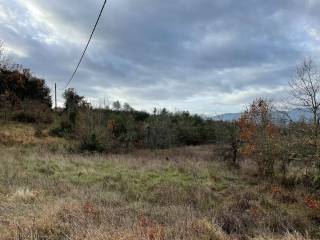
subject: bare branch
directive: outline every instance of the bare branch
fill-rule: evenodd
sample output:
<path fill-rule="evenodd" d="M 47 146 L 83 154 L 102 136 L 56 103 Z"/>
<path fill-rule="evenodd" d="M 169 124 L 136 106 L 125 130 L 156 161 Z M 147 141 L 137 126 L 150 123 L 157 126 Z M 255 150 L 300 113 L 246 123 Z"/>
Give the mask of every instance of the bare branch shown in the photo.
<path fill-rule="evenodd" d="M 314 131 L 316 138 L 320 129 L 320 124 L 319 126 L 320 118 L 320 75 L 317 70 L 313 63 L 311 58 L 303 61 L 297 68 L 296 75 L 294 79 L 289 82 L 291 89 L 291 94 L 296 101 L 296 105 L 298 105 L 304 108 L 309 110 L 313 115 Z"/>

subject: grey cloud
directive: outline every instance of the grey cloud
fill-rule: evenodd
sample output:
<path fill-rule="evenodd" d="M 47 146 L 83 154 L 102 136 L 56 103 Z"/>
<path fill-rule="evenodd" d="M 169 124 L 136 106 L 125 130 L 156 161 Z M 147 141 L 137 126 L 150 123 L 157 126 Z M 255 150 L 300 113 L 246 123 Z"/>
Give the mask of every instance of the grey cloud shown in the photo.
<path fill-rule="evenodd" d="M 163 0 L 138 0 L 132 1 L 120 0 L 114 1 L 110 0 L 91 46 L 72 86 L 78 88 L 80 93 L 92 98 L 101 98 L 107 93 L 114 99 L 119 98 L 133 101 L 137 108 L 150 108 L 150 103 L 165 107 L 168 104 L 177 108 L 187 108 L 193 112 L 216 112 L 213 108 L 222 109 L 214 105 L 217 100 L 214 96 L 230 99 L 224 111 L 233 110 L 232 104 L 239 106 L 239 98 L 229 96 L 241 95 L 242 103 L 262 94 L 271 95 L 267 90 L 285 86 L 294 72 L 295 64 L 304 56 L 312 55 L 312 50 L 317 42 L 308 33 L 310 26 L 318 31 L 320 3 L 314 0 L 268 0 L 250 0 L 246 1 L 230 0 L 179 0 L 175 1 Z M 49 83 L 58 82 L 62 87 L 70 75 L 79 57 L 102 1 L 92 0 L 49 1 L 31 0 L 26 3 L 21 0 L 6 1 L 2 0 L 0 4 L 4 9 L 10 10 L 11 20 L 1 19 L 0 36 L 7 42 L 23 48 L 27 54 L 27 57 L 16 56 L 16 61 L 21 62 L 38 74 L 48 79 Z M 52 36 L 52 42 L 45 41 Z M 252 89 L 257 89 L 253 94 Z"/>

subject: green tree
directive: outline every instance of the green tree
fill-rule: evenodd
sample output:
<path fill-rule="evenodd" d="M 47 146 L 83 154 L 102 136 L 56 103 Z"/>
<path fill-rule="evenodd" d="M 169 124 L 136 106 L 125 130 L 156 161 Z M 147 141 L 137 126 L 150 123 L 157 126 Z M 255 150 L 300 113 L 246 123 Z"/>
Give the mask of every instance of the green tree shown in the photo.
<path fill-rule="evenodd" d="M 134 110 L 128 103 L 124 103 L 123 106 L 123 110 L 127 112 L 130 112 Z"/>
<path fill-rule="evenodd" d="M 114 101 L 116 102 L 113 102 L 112 106 L 113 110 L 118 111 L 122 110 L 121 109 L 121 103 L 118 101 Z"/>
<path fill-rule="evenodd" d="M 65 109 L 68 111 L 75 111 L 85 104 L 84 97 L 77 94 L 76 90 L 72 88 L 70 88 L 64 91 L 63 96 L 65 100 Z"/>
<path fill-rule="evenodd" d="M 68 122 L 67 124 L 72 132 L 76 124 L 76 120 L 78 113 L 81 108 L 90 108 L 90 105 L 84 100 L 84 96 L 82 96 L 78 95 L 75 89 L 71 88 L 65 90 L 63 96 L 65 100 L 65 109 L 68 115 Z"/>

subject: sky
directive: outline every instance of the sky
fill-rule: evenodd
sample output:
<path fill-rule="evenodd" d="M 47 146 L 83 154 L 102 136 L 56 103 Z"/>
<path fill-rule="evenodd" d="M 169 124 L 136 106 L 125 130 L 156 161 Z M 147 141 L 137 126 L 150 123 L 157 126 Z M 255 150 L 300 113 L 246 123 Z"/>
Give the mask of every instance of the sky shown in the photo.
<path fill-rule="evenodd" d="M 288 90 L 288 82 L 294 75 L 296 66 L 305 58 L 312 57 L 316 62 L 320 54 L 320 0 L 151 0 L 109 0 L 93 39 L 83 62 L 75 78 L 70 87 L 75 88 L 79 94 L 85 95 L 92 104 L 96 106 L 117 100 L 130 103 L 135 109 L 151 111 L 154 107 L 165 108 L 174 111 L 187 110 L 193 113 L 209 115 L 240 111 L 255 98 L 262 97 L 281 102 L 286 98 Z M 54 83 L 58 85 L 59 104 L 62 104 L 62 90 L 70 77 L 84 48 L 103 2 L 98 0 L 0 0 L 0 39 L 5 43 L 8 55 L 13 62 L 21 64 L 30 69 L 35 75 L 45 79 L 49 87 L 53 89 Z"/>

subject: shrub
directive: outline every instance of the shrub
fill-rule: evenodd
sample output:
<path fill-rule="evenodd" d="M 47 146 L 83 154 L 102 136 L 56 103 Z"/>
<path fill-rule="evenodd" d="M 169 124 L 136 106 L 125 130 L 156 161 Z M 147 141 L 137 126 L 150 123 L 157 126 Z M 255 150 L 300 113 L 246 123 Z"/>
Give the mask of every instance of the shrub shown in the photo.
<path fill-rule="evenodd" d="M 23 122 L 28 123 L 40 123 L 49 124 L 53 123 L 53 119 L 52 110 L 46 105 L 38 102 L 30 101 L 25 101 L 24 103 L 23 101 L 21 108 L 17 110 L 13 111 L 11 119 L 15 121 Z"/>
<path fill-rule="evenodd" d="M 35 132 L 35 136 L 38 137 L 43 137 L 44 135 L 45 126 L 42 124 L 37 124 L 34 126 Z"/>
<path fill-rule="evenodd" d="M 8 101 L 11 106 L 17 106 L 23 101 L 36 101 L 47 106 L 49 108 L 51 108 L 52 104 L 50 93 L 50 89 L 46 86 L 45 81 L 36 77 L 32 75 L 28 69 L 23 69 L 19 67 L 12 67 L 11 69 L 7 68 L 0 68 L 0 96 Z"/>
<path fill-rule="evenodd" d="M 102 124 L 103 120 L 103 116 L 99 112 L 95 112 L 89 109 L 86 109 L 79 112 L 77 118 L 77 123 L 73 130 L 72 137 L 77 139 L 80 143 L 79 150 L 91 151 L 95 151 L 100 152 L 109 150 L 108 146 L 109 140 L 108 132 L 107 127 Z"/>
<path fill-rule="evenodd" d="M 21 111 L 17 111 L 19 112 L 14 113 L 12 117 L 12 120 L 20 122 L 29 123 L 35 123 L 37 119 L 36 118 L 33 113 L 29 112 Z"/>
<path fill-rule="evenodd" d="M 266 101 L 267 100 L 259 99 L 254 101 L 250 107 L 241 117 L 239 121 L 240 131 L 240 139 L 245 143 L 242 149 L 242 153 L 246 156 L 251 158 L 256 161 L 259 171 L 260 175 L 264 177 L 270 177 L 274 176 L 274 166 L 276 157 L 275 147 L 276 149 L 275 139 L 279 132 L 277 126 L 274 125 L 272 121 L 272 108 L 271 104 Z"/>
<path fill-rule="evenodd" d="M 81 96 L 77 95 L 72 89 L 65 93 L 66 103 L 65 105 L 66 109 L 62 115 L 62 119 L 59 126 L 51 130 L 51 134 L 62 137 L 66 137 L 74 139 L 79 142 L 80 149 L 90 151 L 106 151 L 119 152 L 128 151 L 134 148 L 151 148 L 156 149 L 187 145 L 195 145 L 215 142 L 217 138 L 216 129 L 220 127 L 213 121 L 209 120 L 207 121 L 196 115 L 191 115 L 186 112 L 171 113 L 164 109 L 160 110 L 155 110 L 154 114 L 151 115 L 145 112 L 140 112 L 133 109 L 125 108 L 125 110 L 94 109 L 87 104 Z"/>
<path fill-rule="evenodd" d="M 148 121 L 145 126 L 145 143 L 147 147 L 154 148 L 167 148 L 173 146 L 177 142 L 177 138 L 176 129 L 175 130 L 174 125 L 172 122 L 172 117 L 171 115 L 166 109 L 158 110 L 155 109 L 154 113 L 148 120 Z"/>
<path fill-rule="evenodd" d="M 259 214 L 258 209 L 255 202 L 258 198 L 252 192 L 246 192 L 242 194 L 237 194 L 234 198 L 226 202 L 224 206 L 218 211 L 216 216 L 217 222 L 226 233 L 233 235 L 238 235 L 243 237 L 247 235 L 253 235 L 254 230 L 257 226 L 256 218 Z"/>
<path fill-rule="evenodd" d="M 78 137 L 80 142 L 80 147 L 79 145 L 80 150 L 84 151 L 95 152 L 108 152 L 116 149 L 112 149 L 112 143 L 109 135 L 106 129 L 100 127 L 96 129 L 94 129 L 86 128 L 81 130 L 82 132 L 77 131 L 77 133 L 76 133 Z"/>
<path fill-rule="evenodd" d="M 52 136 L 65 137 L 70 137 L 71 133 L 72 135 L 73 128 L 71 124 L 67 120 L 63 119 L 60 122 L 59 126 L 54 128 L 50 131 L 50 133 Z"/>

